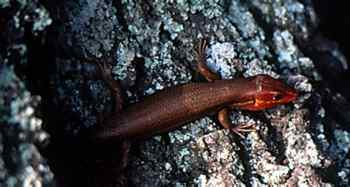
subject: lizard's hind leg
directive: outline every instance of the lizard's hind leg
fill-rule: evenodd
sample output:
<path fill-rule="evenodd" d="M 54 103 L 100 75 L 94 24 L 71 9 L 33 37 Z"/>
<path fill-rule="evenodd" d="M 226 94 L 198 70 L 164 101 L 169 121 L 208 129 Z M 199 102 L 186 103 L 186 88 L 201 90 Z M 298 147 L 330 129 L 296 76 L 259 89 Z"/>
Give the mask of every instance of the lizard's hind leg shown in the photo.
<path fill-rule="evenodd" d="M 110 90 L 115 102 L 114 105 L 115 109 L 114 107 L 115 112 L 121 111 L 123 109 L 124 101 L 124 100 L 120 83 L 118 80 L 113 79 L 111 70 L 111 66 L 106 62 L 98 63 L 97 61 L 96 65 L 97 64 L 99 71 L 100 75 L 103 80 L 107 85 Z"/>

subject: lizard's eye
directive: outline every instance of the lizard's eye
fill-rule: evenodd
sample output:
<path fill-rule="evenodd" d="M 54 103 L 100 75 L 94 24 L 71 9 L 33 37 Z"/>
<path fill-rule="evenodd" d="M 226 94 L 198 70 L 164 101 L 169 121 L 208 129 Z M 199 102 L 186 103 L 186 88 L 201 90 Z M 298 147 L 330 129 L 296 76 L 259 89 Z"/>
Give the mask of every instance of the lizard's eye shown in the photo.
<path fill-rule="evenodd" d="M 274 95 L 272 99 L 275 101 L 281 100 L 283 97 L 283 95 L 281 94 L 276 94 L 278 95 Z"/>

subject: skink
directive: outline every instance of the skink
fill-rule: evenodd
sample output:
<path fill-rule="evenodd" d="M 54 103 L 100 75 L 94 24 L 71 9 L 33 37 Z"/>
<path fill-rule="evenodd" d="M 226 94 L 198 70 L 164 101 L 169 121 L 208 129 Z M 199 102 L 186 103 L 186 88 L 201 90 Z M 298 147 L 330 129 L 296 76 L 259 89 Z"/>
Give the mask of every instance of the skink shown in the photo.
<path fill-rule="evenodd" d="M 99 127 L 94 133 L 95 140 L 124 139 L 140 139 L 149 137 L 153 135 L 169 131 L 201 117 L 213 113 L 218 112 L 218 118 L 223 127 L 228 128 L 238 133 L 246 127 L 232 127 L 228 113 L 228 109 L 236 109 L 254 111 L 264 110 L 279 105 L 288 103 L 296 99 L 297 95 L 297 91 L 283 83 L 281 80 L 275 79 L 267 75 L 259 75 L 247 78 L 240 78 L 229 80 L 220 80 L 217 75 L 211 72 L 205 65 L 205 56 L 206 42 L 202 41 L 197 56 L 197 65 L 199 72 L 210 82 L 200 83 L 191 83 L 177 86 L 165 89 L 145 98 L 142 102 L 137 103 L 123 109 L 119 106 L 116 114 L 104 121 L 104 125 Z"/>

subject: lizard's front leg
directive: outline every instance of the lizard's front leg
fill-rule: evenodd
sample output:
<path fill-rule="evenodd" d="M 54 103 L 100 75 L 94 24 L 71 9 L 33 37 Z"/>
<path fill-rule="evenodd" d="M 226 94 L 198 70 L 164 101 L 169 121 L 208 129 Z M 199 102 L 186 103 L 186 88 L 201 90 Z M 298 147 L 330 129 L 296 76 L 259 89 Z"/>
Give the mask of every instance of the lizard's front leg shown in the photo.
<path fill-rule="evenodd" d="M 220 123 L 225 129 L 229 129 L 238 135 L 242 138 L 244 138 L 243 133 L 249 132 L 256 131 L 256 130 L 253 124 L 241 124 L 233 127 L 233 125 L 229 117 L 229 112 L 227 108 L 224 108 L 220 110 L 218 114 L 218 119 Z"/>
<path fill-rule="evenodd" d="M 205 39 L 201 39 L 197 48 L 196 58 L 197 62 L 197 68 L 199 72 L 202 76 L 206 78 L 207 81 L 212 82 L 215 80 L 219 80 L 220 78 L 220 76 L 210 70 L 207 66 L 205 62 L 206 61 L 206 57 L 205 54 L 207 46 L 207 42 Z"/>
<path fill-rule="evenodd" d="M 198 70 L 202 76 L 204 76 L 209 82 L 213 82 L 215 80 L 219 80 L 220 76 L 210 70 L 207 66 L 205 62 L 206 61 L 205 57 L 205 53 L 207 46 L 207 42 L 205 39 L 201 39 L 201 40 L 198 46 L 197 53 L 197 66 Z M 254 125 L 240 125 L 233 127 L 229 117 L 229 113 L 228 108 L 224 108 L 219 111 L 218 115 L 218 119 L 220 123 L 224 128 L 229 129 L 241 137 L 244 138 L 243 134 L 242 133 L 248 132 L 255 131 Z"/>

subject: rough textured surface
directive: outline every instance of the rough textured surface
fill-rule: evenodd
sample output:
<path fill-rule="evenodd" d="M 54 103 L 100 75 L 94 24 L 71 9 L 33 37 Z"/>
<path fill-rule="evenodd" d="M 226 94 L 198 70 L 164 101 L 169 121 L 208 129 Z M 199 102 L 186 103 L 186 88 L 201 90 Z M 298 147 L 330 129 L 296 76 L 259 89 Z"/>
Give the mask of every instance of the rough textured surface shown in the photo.
<path fill-rule="evenodd" d="M 46 161 L 39 152 L 37 145 L 43 146 L 48 140 L 48 134 L 42 130 L 42 120 L 34 115 L 36 108 L 36 106 L 40 100 L 40 97 L 31 96 L 29 92 L 25 88 L 23 84 L 14 73 L 13 68 L 1 63 L 0 66 L 0 117 L 0 171 L 0 182 L 1 186 L 40 186 L 53 184 L 53 175 Z"/>
<path fill-rule="evenodd" d="M 63 49 L 71 49 L 65 52 L 83 58 L 100 57 L 110 51 L 113 47 L 119 23 L 116 16 L 116 10 L 112 5 L 112 1 L 95 1 L 79 0 L 77 1 L 72 1 L 64 3 L 64 6 L 60 6 L 61 10 L 57 10 L 61 16 L 63 24 L 59 31 L 58 41 L 63 42 L 61 45 L 66 47 Z"/>
<path fill-rule="evenodd" d="M 98 185 L 99 180 L 89 183 L 83 180 L 96 172 L 86 165 L 96 165 L 101 168 L 113 170 L 114 165 L 109 164 L 98 166 L 101 160 L 90 162 L 96 151 L 88 144 L 83 152 L 72 140 L 80 139 L 83 132 L 101 122 L 113 109 L 114 100 L 103 81 L 96 74 L 96 62 L 109 61 L 114 78 L 121 80 L 129 104 L 139 101 L 145 96 L 174 85 L 203 80 L 195 70 L 195 49 L 200 38 L 207 38 L 210 44 L 206 52 L 208 66 L 225 80 L 241 76 L 247 77 L 263 73 L 283 80 L 301 92 L 295 103 L 256 113 L 232 111 L 231 118 L 233 124 L 255 124 L 258 131 L 249 133 L 244 140 L 226 130 L 222 130 L 214 116 L 206 117 L 188 124 L 174 131 L 142 141 L 133 142 L 127 167 L 124 174 L 129 184 L 139 186 L 184 186 L 188 185 L 205 186 L 258 186 L 289 185 L 310 186 L 345 185 L 349 183 L 350 169 L 349 150 L 350 146 L 349 121 L 350 106 L 348 96 L 337 92 L 332 85 L 336 82 L 338 73 L 347 71 L 347 62 L 336 45 L 316 33 L 318 21 L 310 0 L 264 1 L 255 0 L 247 2 L 234 0 L 186 1 L 129 1 L 77 0 L 67 2 L 53 1 L 46 4 L 54 22 L 47 35 L 40 36 L 44 41 L 32 41 L 39 49 L 32 49 L 39 57 L 26 58 L 27 47 L 12 47 L 23 36 L 24 30 L 8 27 L 17 23 L 9 18 L 22 22 L 28 19 L 7 13 L 12 1 L 0 1 L 0 15 L 7 15 L 6 19 L 0 18 L 0 30 L 17 31 L 23 35 L 18 35 L 1 32 L 1 42 L 8 36 L 15 37 L 2 44 L 0 60 L 14 64 L 21 70 L 20 64 L 27 61 L 44 60 L 49 68 L 40 74 L 47 79 L 48 92 L 37 92 L 43 96 L 43 111 L 51 138 L 48 156 L 56 173 L 56 179 L 63 184 L 72 184 L 68 180 Z M 42 29 L 51 21 L 45 11 L 41 11 L 36 27 L 28 30 L 33 34 Z M 122 155 L 113 153 L 110 159 L 119 164 L 123 162 Z M 47 169 L 47 174 L 35 180 L 51 182 L 52 176 Z M 116 142 L 110 145 L 110 152 L 124 150 Z M 9 58 L 11 48 L 21 54 L 15 58 Z M 1 141 L 9 135 L 2 131 Z M 8 175 L 1 175 L 3 181 L 9 179 Z M 41 64 L 31 62 L 33 69 Z M 43 55 L 42 50 L 49 53 Z M 100 152 L 100 160 L 104 153 Z"/>
<path fill-rule="evenodd" d="M 25 35 L 37 35 L 47 27 L 52 22 L 46 9 L 35 0 L 31 1 L 22 1 L 18 0 L 8 1 L 0 1 L 0 186 L 49 186 L 53 185 L 54 174 L 51 171 L 46 159 L 40 154 L 39 149 L 44 147 L 49 142 L 49 135 L 42 129 L 42 120 L 37 114 L 41 112 L 38 107 L 41 97 L 31 94 L 26 86 L 25 74 L 16 75 L 15 70 L 28 68 L 28 47 L 26 43 Z"/>

